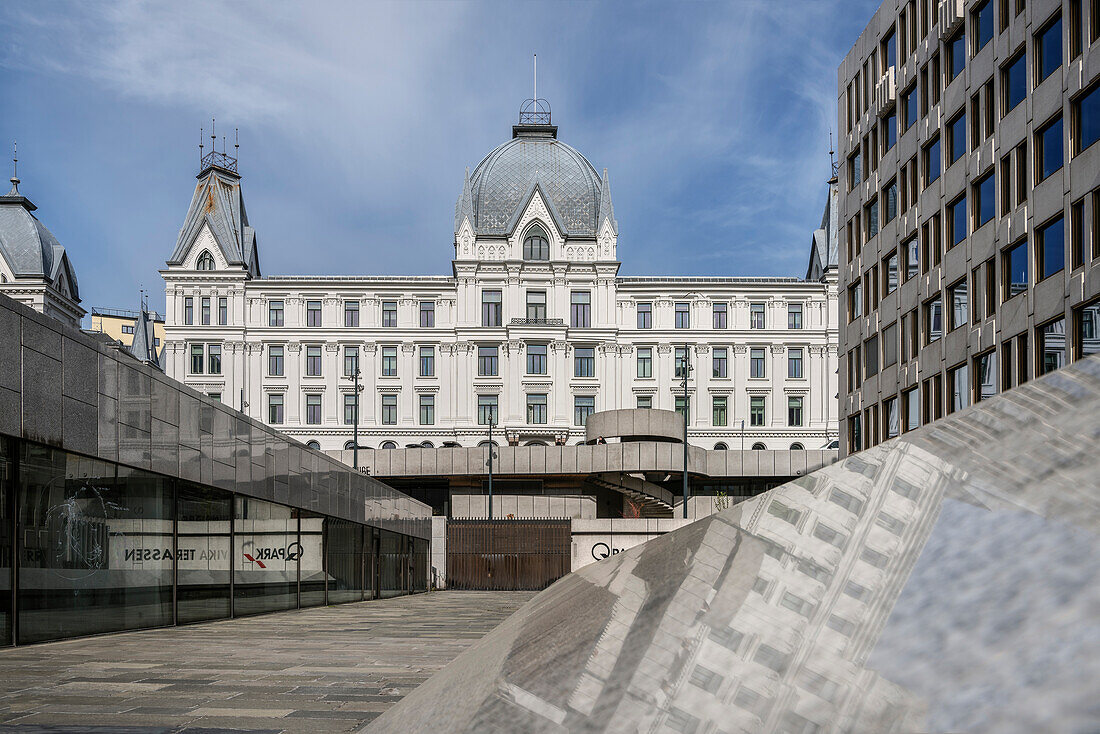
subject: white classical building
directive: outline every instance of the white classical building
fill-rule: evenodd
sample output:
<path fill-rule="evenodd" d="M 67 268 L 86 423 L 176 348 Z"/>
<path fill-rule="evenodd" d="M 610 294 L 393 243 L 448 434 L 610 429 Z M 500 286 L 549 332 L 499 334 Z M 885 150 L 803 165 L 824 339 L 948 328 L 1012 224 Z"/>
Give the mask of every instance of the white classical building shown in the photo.
<path fill-rule="evenodd" d="M 831 185 L 821 229 L 813 233 L 808 277 L 620 277 L 619 236 L 606 169 L 602 177 L 581 153 L 559 140 L 550 119 L 529 115 L 466 176 L 455 211 L 453 274 L 436 276 L 261 276 L 256 236 L 246 216 L 235 158 L 213 153 L 205 157 L 188 214 L 163 276 L 166 283 L 165 372 L 326 451 L 351 446 L 356 415 L 355 371 L 360 371 L 359 445 L 375 448 L 480 444 L 493 422 L 496 442 L 554 444 L 584 441 L 584 418 L 593 411 L 640 407 L 684 409 L 684 387 L 677 368 L 686 355 L 691 368 L 687 385 L 690 443 L 707 448 L 817 449 L 837 439 L 837 335 L 835 185 Z"/>

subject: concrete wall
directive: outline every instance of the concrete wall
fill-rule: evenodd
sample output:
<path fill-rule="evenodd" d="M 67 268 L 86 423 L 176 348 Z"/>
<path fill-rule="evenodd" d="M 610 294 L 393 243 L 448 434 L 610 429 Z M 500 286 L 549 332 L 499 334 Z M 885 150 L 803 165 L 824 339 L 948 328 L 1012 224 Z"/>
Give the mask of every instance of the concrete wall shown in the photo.
<path fill-rule="evenodd" d="M 97 339 L 0 295 L 0 433 L 290 506 L 371 525 L 422 538 L 430 537 L 430 507 L 317 451 L 310 450 L 286 436 L 191 389 Z"/>
<path fill-rule="evenodd" d="M 572 571 L 645 542 L 690 523 L 695 520 L 675 519 L 594 519 L 572 520 Z"/>
<path fill-rule="evenodd" d="M 597 412 L 588 417 L 585 424 L 586 440 L 592 442 L 599 438 L 658 437 L 682 444 L 684 436 L 684 421 L 682 416 L 674 411 L 654 409 L 622 409 Z"/>
<path fill-rule="evenodd" d="M 506 518 L 510 515 L 517 519 L 530 518 L 595 518 L 597 513 L 596 500 L 594 496 L 575 494 L 543 495 L 498 495 L 494 492 L 493 503 L 493 518 Z M 472 495 L 453 492 L 451 496 L 451 513 L 453 518 L 488 518 L 488 496 L 481 494 Z"/>

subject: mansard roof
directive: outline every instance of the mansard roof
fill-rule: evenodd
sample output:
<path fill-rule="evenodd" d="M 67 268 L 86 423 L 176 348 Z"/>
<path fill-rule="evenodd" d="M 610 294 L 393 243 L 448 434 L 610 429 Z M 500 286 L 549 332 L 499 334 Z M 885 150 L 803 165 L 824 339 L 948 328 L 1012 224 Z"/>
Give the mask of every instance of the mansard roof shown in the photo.
<path fill-rule="evenodd" d="M 227 263 L 231 266 L 242 266 L 254 277 L 260 277 L 260 272 L 255 231 L 249 224 L 241 191 L 240 176 L 233 172 L 218 166 L 209 166 L 199 174 L 192 201 L 168 265 L 182 265 L 204 225 L 209 228 Z"/>
<path fill-rule="evenodd" d="M 68 286 L 69 294 L 74 300 L 79 301 L 79 291 L 76 276 L 64 248 L 49 230 L 33 214 L 37 207 L 17 191 L 17 181 L 13 181 L 13 187 L 8 194 L 0 197 L 0 254 L 16 278 L 40 279 L 54 284 L 59 276 L 64 275 Z"/>

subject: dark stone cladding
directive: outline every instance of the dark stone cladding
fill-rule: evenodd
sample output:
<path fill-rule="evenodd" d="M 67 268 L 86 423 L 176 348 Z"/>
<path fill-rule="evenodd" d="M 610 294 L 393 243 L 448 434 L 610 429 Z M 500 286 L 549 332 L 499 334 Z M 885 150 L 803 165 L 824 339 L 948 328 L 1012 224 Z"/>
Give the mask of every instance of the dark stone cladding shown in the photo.
<path fill-rule="evenodd" d="M 91 336 L 0 295 L 0 433 L 149 471 L 420 538 L 430 539 L 430 507 L 190 388 L 141 363 L 109 341 Z"/>

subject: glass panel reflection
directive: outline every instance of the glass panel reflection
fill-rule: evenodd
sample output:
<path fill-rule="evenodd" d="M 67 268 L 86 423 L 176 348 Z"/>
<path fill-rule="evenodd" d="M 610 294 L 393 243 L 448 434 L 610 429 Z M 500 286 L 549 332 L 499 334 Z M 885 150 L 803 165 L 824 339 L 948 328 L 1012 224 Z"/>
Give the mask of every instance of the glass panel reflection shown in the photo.
<path fill-rule="evenodd" d="M 299 561 L 300 571 L 300 607 L 325 605 L 326 582 L 322 562 L 324 516 L 302 510 L 297 512 L 300 518 L 300 536 L 301 552 Z"/>
<path fill-rule="evenodd" d="M 298 607 L 298 573 L 299 559 L 303 554 L 302 546 L 298 539 L 298 519 L 291 508 L 251 498 L 237 496 L 235 501 L 234 576 L 234 614 L 241 615 Z"/>
<path fill-rule="evenodd" d="M 184 484 L 179 487 L 177 500 L 178 524 L 177 618 L 179 623 L 184 623 L 230 617 L 231 599 L 230 595 L 232 496 L 227 492 L 191 484 Z"/>
<path fill-rule="evenodd" d="M 362 526 L 349 521 L 326 517 L 326 565 L 328 581 L 328 600 L 330 604 L 351 601 L 357 601 L 363 599 L 364 575 L 364 555 Z"/>
<path fill-rule="evenodd" d="M 0 435 L 0 646 L 12 644 L 12 591 L 13 547 L 11 505 L 14 493 L 14 460 L 12 443 Z"/>

